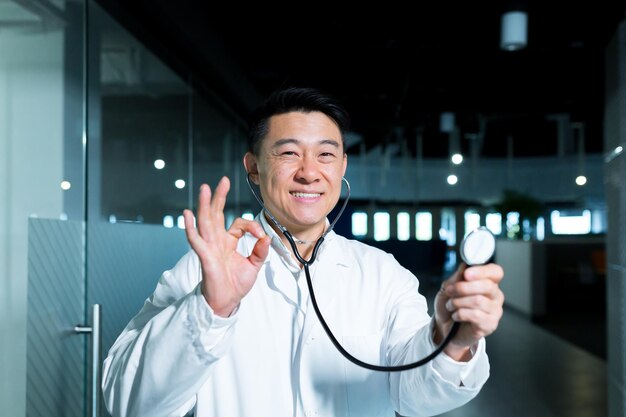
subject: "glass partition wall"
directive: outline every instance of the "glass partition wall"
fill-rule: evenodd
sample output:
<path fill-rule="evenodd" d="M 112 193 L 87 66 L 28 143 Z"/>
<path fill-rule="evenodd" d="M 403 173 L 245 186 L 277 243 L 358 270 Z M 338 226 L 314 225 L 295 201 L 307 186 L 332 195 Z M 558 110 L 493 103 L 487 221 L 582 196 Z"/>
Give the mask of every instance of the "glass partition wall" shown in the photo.
<path fill-rule="evenodd" d="M 98 393 L 99 364 L 118 334 L 152 291 L 163 270 L 171 267 L 188 248 L 179 218 L 184 208 L 194 208 L 198 186 L 204 182 L 214 186 L 223 174 L 233 180 L 227 209 L 231 216 L 256 209 L 247 193 L 240 163 L 245 147 L 243 122 L 215 96 L 195 92 L 191 74 L 177 74 L 92 1 L 36 0 L 27 2 L 0 2 L 0 243 L 0 387 L 0 415 L 57 416 L 105 415 Z"/>

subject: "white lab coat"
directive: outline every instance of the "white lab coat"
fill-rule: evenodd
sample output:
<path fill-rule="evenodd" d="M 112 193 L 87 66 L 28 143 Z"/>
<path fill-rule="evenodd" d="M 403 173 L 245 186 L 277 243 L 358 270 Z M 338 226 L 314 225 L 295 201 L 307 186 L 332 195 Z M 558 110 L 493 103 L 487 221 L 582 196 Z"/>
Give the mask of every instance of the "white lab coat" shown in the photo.
<path fill-rule="evenodd" d="M 404 416 L 423 416 L 439 414 L 464 404 L 477 394 L 490 374 L 483 338 L 469 363 L 459 363 L 442 354 L 426 365 L 410 371 L 389 373 L 366 370 L 351 363 L 335 349 L 318 320 L 309 299 L 305 275 L 262 216 L 258 219 L 273 238 L 269 254 L 252 289 L 231 317 L 222 318 L 214 314 L 200 292 L 201 269 L 197 256 L 191 250 L 171 270 L 164 272 L 154 292 L 116 341 L 104 363 L 103 388 L 105 403 L 113 416 L 183 416 L 195 406 L 195 415 L 200 417 L 363 416 L 394 417 L 394 409 Z M 327 235 L 311 268 L 316 299 L 329 326 L 346 349 L 360 360 L 376 364 L 397 365 L 421 359 L 435 349 L 431 337 L 432 326 L 425 299 L 418 292 L 418 280 L 389 254 L 331 232 Z M 256 240 L 248 234 L 239 241 L 239 252 L 249 254 Z"/>

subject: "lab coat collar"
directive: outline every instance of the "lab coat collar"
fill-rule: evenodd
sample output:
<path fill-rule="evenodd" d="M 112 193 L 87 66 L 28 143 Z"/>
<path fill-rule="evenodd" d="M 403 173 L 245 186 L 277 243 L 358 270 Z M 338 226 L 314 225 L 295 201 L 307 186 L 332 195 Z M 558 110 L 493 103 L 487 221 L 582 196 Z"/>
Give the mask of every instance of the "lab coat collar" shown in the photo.
<path fill-rule="evenodd" d="M 292 257 L 291 252 L 283 242 L 281 238 L 277 233 L 270 225 L 264 214 L 263 209 L 256 217 L 255 220 L 259 222 L 263 227 L 265 232 L 270 236 L 272 248 L 276 251 L 292 272 L 299 272 L 301 269 L 298 263 Z M 311 265 L 315 265 L 319 262 L 323 262 L 329 264 L 342 264 L 346 265 L 346 259 L 339 258 L 339 250 L 330 249 L 336 242 L 337 236 L 335 232 L 331 231 L 325 236 L 324 241 L 321 245 L 318 251 L 316 261 Z M 326 218 L 326 228 L 331 224 Z M 265 263 L 269 262 L 269 257 L 267 257 Z"/>

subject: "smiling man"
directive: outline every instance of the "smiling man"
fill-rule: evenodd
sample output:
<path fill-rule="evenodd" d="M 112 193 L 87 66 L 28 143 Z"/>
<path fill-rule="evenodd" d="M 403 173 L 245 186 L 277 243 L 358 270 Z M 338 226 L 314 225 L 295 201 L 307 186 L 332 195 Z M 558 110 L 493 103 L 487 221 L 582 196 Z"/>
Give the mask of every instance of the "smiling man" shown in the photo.
<path fill-rule="evenodd" d="M 254 182 L 260 185 L 262 195 L 267 209 L 295 236 L 304 241 L 316 241 L 326 229 L 326 216 L 336 205 L 340 195 L 343 177 L 347 166 L 347 157 L 343 150 L 342 135 L 336 123 L 322 112 L 314 111 L 309 113 L 293 112 L 272 116 L 268 121 L 268 133 L 262 141 L 256 154 L 249 151 L 244 158 L 244 166 Z M 309 250 L 313 247 L 308 245 Z"/>
<path fill-rule="evenodd" d="M 496 329 L 502 314 L 503 295 L 498 286 L 504 271 L 496 264 L 458 269 L 437 295 L 433 317 L 429 315 L 424 297 L 418 293 L 418 279 L 385 252 L 330 232 L 327 216 L 338 202 L 347 163 L 343 138 L 348 126 L 348 115 L 338 101 L 312 88 L 289 88 L 275 92 L 259 109 L 250 126 L 250 150 L 244 157 L 244 166 L 252 182 L 258 185 L 265 207 L 253 222 L 239 218 L 226 231 L 223 212 L 230 184 L 224 177 L 213 192 L 208 185 L 201 186 L 196 220 L 190 210 L 184 212 L 187 236 L 192 250 L 161 277 L 156 289 L 116 341 L 104 363 L 103 386 L 107 407 L 113 416 L 183 416 L 192 410 L 195 416 L 395 416 L 394 411 L 406 416 L 436 415 L 466 403 L 478 393 L 490 374 L 484 338 Z M 344 358 L 326 335 L 314 311 L 303 268 L 287 238 L 271 217 L 294 237 L 299 255 L 308 260 L 319 237 L 325 236 L 309 269 L 317 301 L 329 327 L 347 351 L 365 362 L 389 366 L 411 363 L 430 354 L 456 321 L 460 323 L 459 331 L 441 354 L 422 367 L 403 372 L 382 372 L 363 369 Z"/>

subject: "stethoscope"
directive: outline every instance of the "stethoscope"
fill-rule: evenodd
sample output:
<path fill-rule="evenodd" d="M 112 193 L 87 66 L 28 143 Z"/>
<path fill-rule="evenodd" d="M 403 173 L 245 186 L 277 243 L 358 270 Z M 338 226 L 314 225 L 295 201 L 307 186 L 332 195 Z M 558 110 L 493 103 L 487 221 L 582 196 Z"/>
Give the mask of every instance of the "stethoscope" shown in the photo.
<path fill-rule="evenodd" d="M 305 260 L 300 254 L 293 236 L 269 211 L 258 194 L 253 190 L 249 172 L 246 179 L 252 193 L 266 214 L 287 239 L 296 258 L 303 266 L 313 308 L 319 320 L 327 335 L 337 350 L 348 360 L 361 367 L 375 371 L 394 372 L 409 370 L 422 366 L 436 357 L 448 344 L 458 331 L 460 323 L 454 322 L 448 334 L 441 344 L 429 355 L 413 363 L 395 366 L 385 366 L 372 364 L 364 362 L 355 357 L 345 350 L 334 335 L 325 320 L 318 306 L 313 287 L 309 268 L 316 258 L 319 249 L 326 235 L 330 233 L 347 206 L 350 196 L 350 185 L 346 178 L 341 177 L 347 188 L 347 194 L 340 210 L 333 221 L 316 242 L 309 260 Z M 460 253 L 463 260 L 467 265 L 476 265 L 485 263 L 491 258 L 495 249 L 495 239 L 489 230 L 483 227 L 479 227 L 465 237 L 460 246 Z"/>

